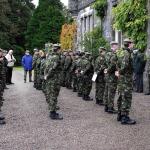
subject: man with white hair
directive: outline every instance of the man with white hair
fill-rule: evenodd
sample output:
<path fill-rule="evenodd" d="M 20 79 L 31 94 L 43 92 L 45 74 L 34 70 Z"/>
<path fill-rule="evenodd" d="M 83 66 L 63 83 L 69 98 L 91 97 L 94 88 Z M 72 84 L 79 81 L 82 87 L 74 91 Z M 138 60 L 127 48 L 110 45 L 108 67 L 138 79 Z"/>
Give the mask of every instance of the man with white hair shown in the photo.
<path fill-rule="evenodd" d="M 12 73 L 14 65 L 14 64 L 16 61 L 16 60 L 13 55 L 13 50 L 9 50 L 8 54 L 4 57 L 6 58 L 8 62 L 7 69 L 7 82 L 6 80 L 7 84 L 13 84 L 11 80 L 12 78 Z"/>

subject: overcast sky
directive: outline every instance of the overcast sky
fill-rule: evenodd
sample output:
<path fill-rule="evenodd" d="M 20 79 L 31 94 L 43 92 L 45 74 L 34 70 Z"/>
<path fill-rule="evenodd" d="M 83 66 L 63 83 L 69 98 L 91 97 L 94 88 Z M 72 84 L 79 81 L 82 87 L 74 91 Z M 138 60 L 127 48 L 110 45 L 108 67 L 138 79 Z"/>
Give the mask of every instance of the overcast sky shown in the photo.
<path fill-rule="evenodd" d="M 67 7 L 68 5 L 68 0 L 61 0 L 61 2 L 65 4 Z M 33 2 L 37 7 L 38 3 L 39 0 L 33 0 Z"/>

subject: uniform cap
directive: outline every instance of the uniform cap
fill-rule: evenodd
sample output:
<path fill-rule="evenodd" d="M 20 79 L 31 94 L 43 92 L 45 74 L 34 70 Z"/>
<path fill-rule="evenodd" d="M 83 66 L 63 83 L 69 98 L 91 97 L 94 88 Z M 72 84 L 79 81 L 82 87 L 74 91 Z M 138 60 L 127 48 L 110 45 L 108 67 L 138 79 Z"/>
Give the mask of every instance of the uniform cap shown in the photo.
<path fill-rule="evenodd" d="M 125 41 L 124 42 L 130 43 L 134 43 L 132 42 L 134 41 L 128 38 L 127 38 L 123 40 Z"/>

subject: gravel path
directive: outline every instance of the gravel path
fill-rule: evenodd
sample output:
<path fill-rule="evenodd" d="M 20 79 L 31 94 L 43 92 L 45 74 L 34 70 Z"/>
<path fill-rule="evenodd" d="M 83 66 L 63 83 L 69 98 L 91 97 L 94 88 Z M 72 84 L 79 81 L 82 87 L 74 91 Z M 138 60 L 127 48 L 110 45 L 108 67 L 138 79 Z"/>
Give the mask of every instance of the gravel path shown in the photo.
<path fill-rule="evenodd" d="M 11 85 L 4 95 L 6 99 L 4 103 L 3 111 L 6 116 L 6 120 L 7 124 L 3 126 L 0 126 L 0 150 L 150 150 L 150 96 L 145 96 L 142 94 L 134 94 L 133 103 L 133 109 L 131 113 L 132 117 L 136 118 L 138 124 L 134 126 L 125 126 L 119 124 L 116 120 L 116 115 L 112 115 L 104 113 L 103 108 L 94 104 L 93 102 L 86 102 L 77 97 L 76 94 L 62 87 L 59 99 L 59 104 L 61 107 L 61 112 L 63 112 L 64 120 L 60 121 L 54 121 L 50 120 L 49 115 L 48 108 L 44 96 L 41 91 L 34 90 L 32 83 L 23 84 L 23 73 L 20 71 L 15 71 L 13 75 L 13 82 L 15 82 L 15 85 Z"/>

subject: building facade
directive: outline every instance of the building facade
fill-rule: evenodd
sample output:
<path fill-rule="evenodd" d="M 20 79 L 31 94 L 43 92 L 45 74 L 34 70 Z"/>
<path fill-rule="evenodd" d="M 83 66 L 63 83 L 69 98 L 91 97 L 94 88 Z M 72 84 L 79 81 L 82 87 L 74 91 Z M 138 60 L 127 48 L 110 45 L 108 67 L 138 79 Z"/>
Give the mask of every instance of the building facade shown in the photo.
<path fill-rule="evenodd" d="M 96 12 L 93 8 L 92 6 L 95 1 L 96 0 L 69 0 L 69 9 L 72 14 L 76 20 L 77 24 L 77 40 L 76 47 L 78 50 L 82 50 L 81 43 L 82 39 L 84 38 L 84 34 L 87 32 L 92 31 L 94 27 L 98 26 L 102 26 L 103 32 L 104 37 L 110 42 L 112 40 L 114 40 L 120 43 L 121 45 L 122 41 L 122 36 L 121 32 L 117 31 L 114 31 L 112 27 L 112 7 L 116 4 L 116 0 L 107 0 L 108 2 L 107 10 L 105 16 L 103 20 L 101 20 L 96 16 Z"/>

